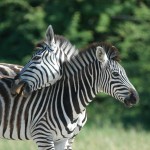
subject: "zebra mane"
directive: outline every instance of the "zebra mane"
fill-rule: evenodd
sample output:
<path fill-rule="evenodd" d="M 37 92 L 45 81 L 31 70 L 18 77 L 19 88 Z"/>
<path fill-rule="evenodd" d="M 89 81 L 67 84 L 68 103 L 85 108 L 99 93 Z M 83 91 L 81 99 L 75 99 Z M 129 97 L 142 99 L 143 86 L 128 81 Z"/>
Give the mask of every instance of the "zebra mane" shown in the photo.
<path fill-rule="evenodd" d="M 116 61 L 120 61 L 120 56 L 119 52 L 117 48 L 111 44 L 104 42 L 97 42 L 90 44 L 90 45 L 83 49 L 81 50 L 84 51 L 88 49 L 94 49 L 98 46 L 104 47 L 103 48 L 105 51 L 109 60 L 111 60 L 111 59 Z"/>
<path fill-rule="evenodd" d="M 66 43 L 65 42 L 69 44 L 71 44 L 70 41 L 63 36 L 61 35 L 55 35 L 55 41 L 59 41 L 61 46 L 62 45 L 64 44 L 62 43 Z"/>
<path fill-rule="evenodd" d="M 74 44 L 73 46 L 69 40 L 68 40 L 63 36 L 59 35 L 55 35 L 55 39 L 56 43 L 64 52 L 67 56 L 68 58 L 69 59 L 74 56 L 78 54 L 79 52 L 77 48 L 76 48 Z M 33 50 L 39 50 L 37 48 L 42 46 L 42 44 L 46 42 L 43 42 L 46 40 L 43 40 L 39 42 L 35 45 L 35 49 Z"/>
<path fill-rule="evenodd" d="M 59 46 L 60 47 L 61 47 L 65 54 L 69 56 L 67 57 L 71 57 L 77 55 L 79 52 L 77 48 L 76 49 L 75 45 L 72 45 L 70 41 L 63 36 L 61 35 L 55 35 L 55 40 L 57 45 L 58 42 Z"/>

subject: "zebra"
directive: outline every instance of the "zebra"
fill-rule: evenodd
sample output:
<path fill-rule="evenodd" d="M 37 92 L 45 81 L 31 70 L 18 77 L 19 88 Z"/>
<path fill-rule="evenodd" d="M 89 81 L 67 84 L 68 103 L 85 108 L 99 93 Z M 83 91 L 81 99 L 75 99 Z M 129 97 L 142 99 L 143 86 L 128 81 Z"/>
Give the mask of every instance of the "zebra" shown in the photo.
<path fill-rule="evenodd" d="M 39 90 L 33 92 L 31 88 L 29 89 L 32 91 L 32 95 L 30 95 L 31 92 L 25 88 L 33 85 L 29 82 L 32 78 L 36 78 L 37 74 L 33 74 L 30 76 L 29 71 L 31 69 L 28 64 L 24 67 L 23 72 L 19 73 L 18 78 L 17 76 L 18 83 L 14 83 L 15 90 L 21 86 L 23 90 L 28 91 L 30 99 L 34 94 L 39 94 L 36 107 L 46 102 L 48 106 L 45 113 L 39 120 L 34 123 L 34 128 L 31 133 L 33 139 L 37 144 L 40 150 L 62 150 L 67 149 L 71 150 L 73 141 L 76 135 L 80 132 L 81 128 L 85 125 L 87 119 L 86 108 L 98 93 L 103 92 L 117 99 L 124 104 L 129 107 L 133 106 L 137 104 L 139 100 L 138 94 L 136 90 L 129 80 L 124 69 L 119 62 L 119 52 L 116 47 L 110 44 L 98 42 L 93 43 L 73 57 L 69 61 L 65 61 L 61 64 L 62 72 L 62 76 L 60 80 L 59 80 L 49 87 L 45 87 L 39 86 Z M 47 59 L 41 56 L 43 58 L 39 60 L 34 65 L 35 68 L 38 69 L 38 64 Z M 44 95 L 44 97 L 41 103 L 41 95 Z M 42 78 L 40 72 L 37 77 Z M 38 118 L 38 114 L 36 114 L 35 118 Z M 26 77 L 27 74 L 29 74 L 27 78 Z M 36 80 L 34 84 L 36 85 Z"/>
<path fill-rule="evenodd" d="M 33 55 L 31 61 L 29 61 L 25 67 L 21 70 L 20 74 L 22 74 L 24 72 L 24 68 L 28 68 L 26 67 L 30 66 L 30 68 L 28 71 L 28 74 L 24 74 L 25 78 L 31 77 L 34 73 L 35 76 L 36 73 L 36 77 L 34 76 L 31 78 L 33 79 L 28 82 L 32 83 L 27 87 L 26 90 L 22 91 L 23 94 L 28 93 L 27 91 L 33 92 L 34 91 L 41 88 L 42 87 L 46 87 L 51 85 L 55 83 L 56 81 L 61 79 L 62 74 L 61 63 L 65 61 L 69 61 L 71 57 L 72 57 L 78 54 L 78 49 L 76 49 L 74 45 L 73 45 L 66 39 L 63 36 L 57 35 L 54 36 L 54 32 L 52 26 L 50 25 L 47 30 L 46 33 L 46 41 L 44 42 L 42 41 L 37 44 L 35 50 L 36 51 Z M 42 61 L 43 64 L 39 63 L 43 56 L 50 60 Z M 42 73 L 42 78 L 38 78 L 38 74 L 41 73 Z M 38 69 L 34 68 L 35 62 L 38 67 Z M 14 88 L 14 86 L 12 92 L 12 93 L 15 93 L 15 91 L 13 92 L 13 90 L 17 88 L 18 87 Z M 38 85 L 36 84 L 35 86 L 34 82 L 38 83 Z M 20 89 L 18 89 L 16 91 L 20 92 Z M 21 84 L 23 84 L 23 79 L 22 82 Z M 45 67 L 42 66 L 44 65 Z M 23 76 L 22 79 L 24 78 Z M 61 46 L 61 50 L 60 48 Z"/>
<path fill-rule="evenodd" d="M 18 90 L 18 95 L 15 95 L 14 90 L 12 87 L 14 80 L 17 81 L 17 76 L 23 72 L 24 68 L 20 65 L 12 64 L 0 63 L 0 138 L 10 139 L 15 140 L 26 140 L 34 138 L 31 135 L 32 131 L 35 127 L 37 123 L 41 120 L 46 112 L 48 105 L 48 99 L 44 97 L 49 93 L 49 89 L 47 87 L 47 92 L 42 89 L 33 93 L 28 97 L 24 97 L 21 95 L 26 93 L 21 89 Z M 58 35 L 54 35 L 53 31 L 52 26 L 49 26 L 46 32 L 46 40 L 41 42 L 37 44 L 35 48 L 36 52 L 32 57 L 32 62 L 37 61 L 41 53 L 49 59 L 49 72 L 48 77 L 50 78 L 46 84 L 44 85 L 45 89 L 47 85 L 50 86 L 60 79 L 62 75 L 60 66 L 64 61 L 68 61 L 73 57 L 78 54 L 78 50 L 68 40 L 62 36 Z M 32 65 L 31 60 L 29 62 L 31 67 Z M 35 91 L 35 87 L 30 88 Z M 34 65 L 32 69 L 33 71 Z M 41 99 L 39 102 L 39 98 Z"/>

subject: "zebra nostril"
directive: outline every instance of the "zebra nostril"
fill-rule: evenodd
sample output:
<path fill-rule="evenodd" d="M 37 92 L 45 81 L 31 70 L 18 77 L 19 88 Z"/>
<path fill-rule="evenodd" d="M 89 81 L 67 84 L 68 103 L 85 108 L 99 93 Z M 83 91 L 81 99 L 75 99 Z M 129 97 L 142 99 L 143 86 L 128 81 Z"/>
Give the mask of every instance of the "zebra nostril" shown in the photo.
<path fill-rule="evenodd" d="M 138 94 L 135 90 L 131 89 L 130 91 L 129 100 L 132 104 L 137 104 L 139 100 L 139 98 Z"/>
<path fill-rule="evenodd" d="M 135 96 L 133 92 L 132 94 L 131 92 L 130 97 L 129 99 L 132 104 L 136 104 L 137 100 L 136 96 Z"/>
<path fill-rule="evenodd" d="M 137 90 L 131 89 L 130 90 L 130 94 L 126 97 L 124 101 L 125 105 L 130 107 L 137 104 L 139 100 L 139 97 L 137 92 L 135 91 Z"/>

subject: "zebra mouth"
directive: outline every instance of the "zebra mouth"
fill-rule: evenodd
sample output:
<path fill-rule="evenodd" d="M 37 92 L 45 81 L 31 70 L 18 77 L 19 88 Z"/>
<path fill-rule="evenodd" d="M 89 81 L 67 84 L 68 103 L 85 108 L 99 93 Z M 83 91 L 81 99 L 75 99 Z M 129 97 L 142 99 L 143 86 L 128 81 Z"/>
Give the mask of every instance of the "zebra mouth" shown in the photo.
<path fill-rule="evenodd" d="M 28 97 L 31 93 L 31 89 L 29 85 L 26 81 L 20 81 L 19 83 L 15 83 L 15 81 L 11 88 L 11 93 L 15 95 L 16 94 L 20 94 L 24 97 Z"/>
<path fill-rule="evenodd" d="M 124 101 L 125 106 L 129 107 L 129 108 L 133 106 L 135 104 L 130 103 L 130 101 L 126 99 Z"/>

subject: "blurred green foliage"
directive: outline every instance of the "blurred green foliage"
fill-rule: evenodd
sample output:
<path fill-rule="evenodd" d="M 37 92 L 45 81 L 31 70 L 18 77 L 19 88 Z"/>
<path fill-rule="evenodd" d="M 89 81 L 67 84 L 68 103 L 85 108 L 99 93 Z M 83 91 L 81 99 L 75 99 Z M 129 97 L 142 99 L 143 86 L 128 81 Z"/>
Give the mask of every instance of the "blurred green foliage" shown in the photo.
<path fill-rule="evenodd" d="M 35 43 L 43 38 L 47 27 L 49 24 L 53 25 L 55 33 L 66 36 L 69 40 L 79 48 L 87 46 L 90 43 L 94 41 L 106 41 L 114 44 L 120 51 L 122 58 L 121 64 L 124 66 L 130 79 L 137 89 L 140 96 L 140 102 L 137 107 L 130 109 L 125 108 L 118 101 L 113 101 L 114 99 L 105 95 L 98 95 L 95 102 L 91 104 L 88 110 L 89 112 L 89 121 L 102 125 L 108 122 L 112 124 L 118 123 L 120 120 L 125 126 L 134 125 L 141 125 L 146 128 L 150 127 L 150 101 L 149 103 L 150 95 L 150 45 L 149 47 L 150 39 L 150 0 L 91 0 L 72 0 L 68 1 L 54 0 L 0 0 L 0 39 L 1 45 L 0 62 L 8 62 L 21 64 L 25 64 L 30 57 Z"/>

